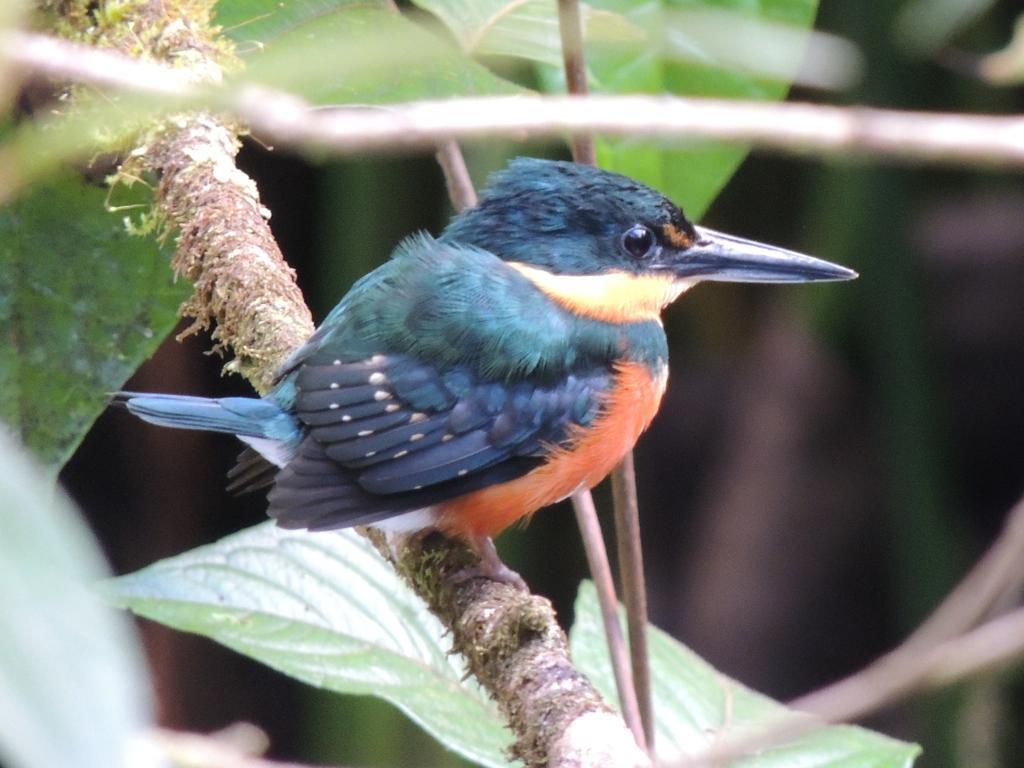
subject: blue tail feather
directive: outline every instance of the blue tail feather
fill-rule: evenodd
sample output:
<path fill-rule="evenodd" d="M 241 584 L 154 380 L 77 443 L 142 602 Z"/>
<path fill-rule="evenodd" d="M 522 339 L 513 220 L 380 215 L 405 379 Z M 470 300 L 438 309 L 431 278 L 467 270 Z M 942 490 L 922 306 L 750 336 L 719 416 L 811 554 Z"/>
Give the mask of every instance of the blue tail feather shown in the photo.
<path fill-rule="evenodd" d="M 145 393 L 119 392 L 114 395 L 114 402 L 125 406 L 130 412 L 148 422 L 167 427 L 229 433 L 244 437 L 267 438 L 288 443 L 297 442 L 300 436 L 299 429 L 293 417 L 284 412 L 272 401 L 265 399 L 238 397 L 213 399 L 197 397 Z"/>

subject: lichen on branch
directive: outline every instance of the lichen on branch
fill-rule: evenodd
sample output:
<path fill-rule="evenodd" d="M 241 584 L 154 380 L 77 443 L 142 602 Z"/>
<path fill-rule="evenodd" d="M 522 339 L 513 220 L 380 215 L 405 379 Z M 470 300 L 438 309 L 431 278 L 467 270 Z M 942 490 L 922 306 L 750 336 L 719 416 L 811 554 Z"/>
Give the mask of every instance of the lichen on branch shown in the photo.
<path fill-rule="evenodd" d="M 510 753 L 527 766 L 621 768 L 650 765 L 645 754 L 637 747 L 620 717 L 612 712 L 592 683 L 572 665 L 566 638 L 547 599 L 489 579 L 459 579 L 459 572 L 473 565 L 476 559 L 467 546 L 436 536 L 404 542 L 396 557 L 392 541 L 382 532 L 368 531 L 370 539 L 451 631 L 453 648 L 465 658 L 469 670 L 494 697 L 517 738 Z M 597 732 L 580 723 L 602 722 Z"/>
<path fill-rule="evenodd" d="M 207 113 L 193 113 L 168 120 L 134 151 L 121 171 L 133 177 L 148 169 L 159 177 L 155 203 L 165 224 L 178 233 L 173 268 L 192 282 L 195 291 L 180 311 L 196 320 L 182 335 L 212 326 L 217 350 L 229 349 L 236 355 L 225 368 L 243 375 L 263 394 L 270 389 L 276 369 L 288 354 L 304 342 L 314 330 L 311 315 L 296 284 L 294 271 L 287 265 L 268 226 L 269 211 L 261 205 L 255 183 L 235 166 L 234 159 L 239 147 L 235 129 Z"/>
<path fill-rule="evenodd" d="M 311 315 L 295 282 L 295 272 L 287 265 L 268 226 L 269 211 L 261 205 L 255 183 L 235 166 L 240 127 L 224 118 L 200 111 L 160 117 L 138 137 L 114 179 L 156 178 L 155 213 L 165 235 L 175 234 L 177 245 L 173 268 L 192 282 L 195 292 L 179 311 L 195 320 L 183 335 L 211 327 L 217 350 L 235 353 L 225 369 L 244 375 L 262 394 L 270 389 L 275 371 L 285 357 L 314 331 Z M 184 69 L 196 82 L 218 82 L 224 70 L 239 67 L 230 43 L 212 23 L 213 0 L 130 0 L 115 4 L 52 1 L 46 7 L 59 15 L 58 30 L 66 37 L 142 59 L 157 61 Z"/>

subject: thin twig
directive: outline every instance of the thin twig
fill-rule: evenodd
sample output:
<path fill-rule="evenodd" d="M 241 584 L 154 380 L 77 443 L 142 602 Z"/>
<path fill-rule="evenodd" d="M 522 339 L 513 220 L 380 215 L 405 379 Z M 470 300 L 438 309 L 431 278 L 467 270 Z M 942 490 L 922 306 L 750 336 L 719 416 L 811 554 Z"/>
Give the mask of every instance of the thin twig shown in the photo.
<path fill-rule="evenodd" d="M 172 68 L 159 63 L 131 58 L 110 50 L 105 50 L 46 35 L 13 31 L 8 31 L 0 37 L 0 55 L 27 74 L 38 73 L 56 79 L 64 79 L 99 86 L 158 95 L 184 97 L 196 94 L 195 83 L 184 69 Z"/>
<path fill-rule="evenodd" d="M 375 108 L 355 107 L 312 111 L 307 103 L 294 95 L 240 81 L 222 88 L 184 87 L 179 95 L 193 100 L 193 107 L 207 103 L 235 113 L 267 140 L 345 154 L 371 151 L 434 148 L 444 141 L 502 136 L 518 140 L 582 132 L 636 138 L 684 139 L 703 138 L 743 144 L 799 155 L 858 156 L 911 162 L 1024 168 L 1024 117 L 917 112 L 793 103 L 734 101 L 656 96 L 524 96 L 467 98 L 417 102 Z M 166 88 L 154 84 L 150 67 L 125 56 L 106 54 L 105 74 L 75 63 L 84 46 L 35 34 L 11 33 L 0 44 L 0 55 L 35 72 L 98 85 L 115 85 L 128 91 L 166 96 Z"/>
<path fill-rule="evenodd" d="M 646 644 L 626 646 L 618 619 L 618 603 L 602 533 L 590 490 L 583 490 L 575 493 L 572 500 L 592 576 L 598 585 L 598 596 L 603 618 L 610 659 L 624 716 L 637 741 L 648 754 L 652 754 L 653 734 L 649 705 L 645 711 L 638 700 L 634 676 L 638 666 L 646 681 Z M 584 97 L 588 92 L 581 14 L 578 0 L 558 0 L 559 26 L 568 94 Z M 593 135 L 586 133 L 575 133 L 572 138 L 572 152 L 575 163 L 596 165 L 596 155 Z M 617 495 L 614 511 L 616 529 L 633 530 L 633 523 L 620 518 L 637 513 L 636 507 L 623 507 Z M 620 571 L 632 569 L 633 565 L 620 558 Z M 636 603 L 636 595 L 626 597 L 626 604 Z M 638 583 L 630 578 L 629 585 L 634 588 Z M 629 633 L 633 635 L 632 620 Z M 619 554 L 623 552 L 620 541 Z"/>
<path fill-rule="evenodd" d="M 614 516 L 621 586 L 626 613 L 633 681 L 649 754 L 655 754 L 655 733 L 648 644 L 647 639 L 648 612 L 634 462 L 632 451 L 629 451 L 611 475 Z"/>
<path fill-rule="evenodd" d="M 1008 512 L 1002 532 L 968 574 L 905 642 L 916 647 L 945 640 L 967 630 L 983 618 L 1009 594 L 1017 592 L 1024 584 L 1024 496 Z"/>
<path fill-rule="evenodd" d="M 832 720 L 847 712 L 861 713 L 878 707 L 887 702 L 883 691 L 892 691 L 893 681 L 904 678 L 920 664 L 920 659 L 929 656 L 936 647 L 969 630 L 1006 593 L 1020 588 L 1024 575 L 1021 565 L 1024 560 L 1024 497 L 1009 512 L 1002 534 L 969 573 L 906 641 L 858 673 L 790 702 L 791 707 Z"/>
<path fill-rule="evenodd" d="M 585 58 L 583 48 L 583 28 L 579 4 L 579 0 L 558 0 L 559 26 L 567 90 L 570 95 L 583 96 L 588 94 L 588 89 Z M 572 138 L 572 151 L 575 162 L 583 164 L 596 165 L 596 154 L 593 136 L 587 133 L 575 133 Z"/>
<path fill-rule="evenodd" d="M 643 726 L 637 704 L 626 645 L 618 615 L 618 604 L 606 549 L 592 496 L 589 490 L 584 489 L 573 494 L 572 501 L 579 529 L 582 537 L 590 571 L 597 590 L 605 634 L 623 716 L 638 745 L 643 749 L 647 750 Z"/>
<path fill-rule="evenodd" d="M 1024 501 L 1023 497 L 1012 507 L 1000 536 L 960 583 L 906 641 L 859 672 L 788 703 L 788 707 L 810 716 L 782 718 L 740 738 L 722 740 L 711 752 L 699 755 L 701 762 L 684 765 L 702 765 L 730 759 L 754 750 L 785 741 L 832 722 L 846 721 L 876 710 L 920 689 L 952 683 L 1024 656 L 1024 637 L 1021 633 L 1024 609 L 1019 609 L 976 629 L 970 630 L 1002 597 L 1019 589 L 1024 582 Z"/>
<path fill-rule="evenodd" d="M 456 141 L 447 141 L 442 143 L 435 153 L 436 158 L 443 171 L 450 200 L 454 210 L 458 212 L 466 208 L 476 205 L 477 195 L 460 148 Z"/>

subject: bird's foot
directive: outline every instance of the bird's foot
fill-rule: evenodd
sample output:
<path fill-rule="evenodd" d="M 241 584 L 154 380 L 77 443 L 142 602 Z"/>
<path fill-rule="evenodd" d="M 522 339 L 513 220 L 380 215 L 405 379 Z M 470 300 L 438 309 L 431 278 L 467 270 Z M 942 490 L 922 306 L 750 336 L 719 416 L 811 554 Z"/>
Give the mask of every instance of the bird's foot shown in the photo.
<path fill-rule="evenodd" d="M 526 593 L 530 590 L 520 575 L 502 562 L 490 537 L 482 536 L 470 538 L 469 543 L 480 559 L 480 564 L 464 568 L 449 577 L 450 581 L 457 584 L 475 578 L 485 578 L 502 583 L 508 584 Z"/>

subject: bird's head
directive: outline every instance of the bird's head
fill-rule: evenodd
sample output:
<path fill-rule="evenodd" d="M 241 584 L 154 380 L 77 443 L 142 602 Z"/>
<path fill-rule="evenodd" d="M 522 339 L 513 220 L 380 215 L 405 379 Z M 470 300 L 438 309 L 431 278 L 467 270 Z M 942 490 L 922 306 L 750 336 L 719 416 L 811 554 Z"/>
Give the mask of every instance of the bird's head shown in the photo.
<path fill-rule="evenodd" d="M 441 236 L 445 241 L 476 246 L 499 256 L 557 300 L 580 314 L 611 321 L 648 320 L 683 292 L 699 281 L 773 282 L 779 283 L 846 280 L 857 276 L 852 270 L 812 257 L 694 226 L 673 202 L 651 188 L 622 175 L 579 164 L 519 157 L 493 176 L 478 205 L 455 217 Z"/>

